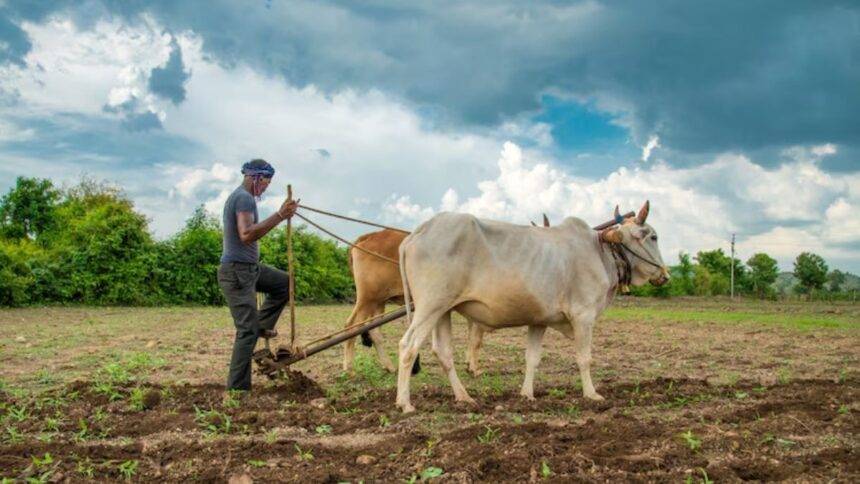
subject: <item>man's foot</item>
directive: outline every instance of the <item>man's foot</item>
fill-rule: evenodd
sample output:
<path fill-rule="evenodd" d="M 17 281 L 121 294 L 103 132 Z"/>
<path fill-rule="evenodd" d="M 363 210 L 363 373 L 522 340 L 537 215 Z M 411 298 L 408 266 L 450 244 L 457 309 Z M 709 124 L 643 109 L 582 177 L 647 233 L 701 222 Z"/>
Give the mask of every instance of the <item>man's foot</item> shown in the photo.
<path fill-rule="evenodd" d="M 277 330 L 273 329 L 264 329 L 260 331 L 260 337 L 268 339 L 273 338 L 278 336 L 278 334 Z"/>

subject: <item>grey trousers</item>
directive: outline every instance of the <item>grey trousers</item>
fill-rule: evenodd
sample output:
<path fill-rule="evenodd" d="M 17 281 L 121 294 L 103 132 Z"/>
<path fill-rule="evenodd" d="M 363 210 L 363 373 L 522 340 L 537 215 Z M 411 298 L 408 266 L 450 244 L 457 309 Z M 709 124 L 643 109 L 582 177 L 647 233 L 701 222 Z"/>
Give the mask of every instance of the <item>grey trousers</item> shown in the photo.
<path fill-rule="evenodd" d="M 218 281 L 229 307 L 236 328 L 236 332 L 227 383 L 227 389 L 251 390 L 251 358 L 258 338 L 262 330 L 273 329 L 284 307 L 289 301 L 289 278 L 287 272 L 261 264 L 231 262 L 221 264 L 218 270 Z M 258 312 L 256 296 L 257 291 L 267 294 L 265 300 Z"/>

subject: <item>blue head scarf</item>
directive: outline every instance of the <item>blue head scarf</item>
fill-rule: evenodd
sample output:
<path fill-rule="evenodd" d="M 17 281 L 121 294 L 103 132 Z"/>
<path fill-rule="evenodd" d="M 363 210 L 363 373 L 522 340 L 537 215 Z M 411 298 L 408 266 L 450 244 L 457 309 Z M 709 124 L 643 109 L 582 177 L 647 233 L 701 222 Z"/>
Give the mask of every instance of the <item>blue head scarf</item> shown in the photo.
<path fill-rule="evenodd" d="M 262 198 L 257 194 L 258 188 L 258 184 L 262 178 L 267 178 L 271 179 L 275 173 L 275 169 L 266 161 L 259 159 L 255 159 L 244 164 L 241 171 L 243 175 L 253 177 L 254 197 L 258 201 Z"/>

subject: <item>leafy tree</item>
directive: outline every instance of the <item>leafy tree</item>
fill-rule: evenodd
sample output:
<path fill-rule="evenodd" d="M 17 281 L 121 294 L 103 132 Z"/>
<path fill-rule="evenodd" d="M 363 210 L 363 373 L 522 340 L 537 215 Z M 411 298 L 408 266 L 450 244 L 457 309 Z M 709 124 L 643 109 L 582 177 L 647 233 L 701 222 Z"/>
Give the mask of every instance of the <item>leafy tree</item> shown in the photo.
<path fill-rule="evenodd" d="M 773 291 L 772 285 L 776 280 L 779 273 L 777 262 L 776 260 L 764 253 L 757 253 L 748 259 L 747 265 L 750 269 L 749 278 L 752 290 L 758 297 L 762 298 L 771 295 Z"/>
<path fill-rule="evenodd" d="M 712 295 L 721 295 L 730 293 L 731 285 L 731 274 L 732 266 L 734 265 L 735 290 L 739 292 L 749 287 L 746 269 L 738 258 L 733 259 L 724 253 L 722 249 L 698 252 L 695 258 L 702 267 L 707 270 L 711 277 L 709 278 L 710 282 L 709 290 L 706 292 Z"/>
<path fill-rule="evenodd" d="M 827 277 L 828 281 L 828 288 L 831 292 L 838 293 L 842 290 L 847 278 L 846 273 L 837 269 L 830 272 Z"/>
<path fill-rule="evenodd" d="M 201 205 L 187 221 L 185 227 L 171 239 L 158 244 L 157 251 L 156 277 L 161 299 L 166 302 L 177 303 L 191 303 L 211 305 L 223 304 L 224 300 L 217 281 L 217 274 L 222 248 L 222 233 L 218 220 L 208 215 Z"/>
<path fill-rule="evenodd" d="M 671 283 L 676 289 L 677 295 L 691 295 L 695 293 L 694 275 L 695 277 L 694 265 L 689 254 L 680 251 L 679 256 L 679 265 L 672 267 L 671 273 L 672 277 Z"/>
<path fill-rule="evenodd" d="M 7 238 L 19 239 L 24 238 L 36 239 L 42 233 L 54 224 L 54 209 L 60 195 L 49 180 L 23 177 L 18 177 L 14 188 L 0 199 L 0 234 Z"/>
<path fill-rule="evenodd" d="M 59 263 L 59 269 L 70 286 L 64 289 L 65 296 L 73 301 L 91 304 L 144 304 L 153 302 L 153 295 L 157 293 L 153 284 L 152 269 L 155 265 L 154 244 L 150 235 L 145 217 L 134 210 L 133 205 L 120 191 L 110 186 L 86 181 L 69 191 L 66 198 L 57 208 L 58 228 L 48 234 Z"/>
<path fill-rule="evenodd" d="M 815 290 L 821 289 L 827 280 L 828 267 L 823 258 L 816 254 L 809 252 L 804 252 L 798 255 L 794 263 L 794 274 L 798 281 L 799 285 L 798 289 L 803 293 L 810 293 Z"/>
<path fill-rule="evenodd" d="M 18 242 L 0 241 L 0 306 L 21 306 L 31 301 L 30 292 L 33 280 L 31 271 L 21 257 L 22 247 Z"/>

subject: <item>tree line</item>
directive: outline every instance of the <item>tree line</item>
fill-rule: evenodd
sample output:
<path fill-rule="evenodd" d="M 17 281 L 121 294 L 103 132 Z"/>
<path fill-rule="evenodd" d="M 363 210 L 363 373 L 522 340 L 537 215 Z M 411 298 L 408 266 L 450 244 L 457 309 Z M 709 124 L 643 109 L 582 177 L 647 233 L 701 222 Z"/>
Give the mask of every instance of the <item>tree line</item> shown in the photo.
<path fill-rule="evenodd" d="M 224 302 L 216 277 L 222 249 L 222 233 L 219 221 L 198 207 L 180 231 L 166 240 L 158 241 L 152 237 L 145 217 L 134 210 L 133 204 L 120 190 L 107 184 L 86 180 L 69 189 L 58 189 L 49 180 L 19 177 L 15 185 L 0 201 L 0 306 L 20 306 L 30 304 L 147 305 L 189 304 L 220 305 Z M 347 251 L 332 241 L 321 238 L 300 227 L 294 232 L 293 245 L 296 267 L 296 294 L 300 301 L 318 303 L 350 300 L 355 293 L 347 261 Z M 262 262 L 286 270 L 286 238 L 284 230 L 276 229 L 259 241 Z"/>
<path fill-rule="evenodd" d="M 219 220 L 198 207 L 181 230 L 166 240 L 158 241 L 151 236 L 146 218 L 135 210 L 131 201 L 117 187 L 87 179 L 70 188 L 60 189 L 45 179 L 19 177 L 14 187 L 0 199 L 0 306 L 19 306 L 33 304 L 149 305 L 188 304 L 219 305 L 224 303 L 216 277 L 221 252 L 222 234 Z M 717 250 L 698 252 L 694 257 L 681 253 L 678 264 L 671 267 L 672 282 L 659 288 L 647 286 L 633 289 L 638 296 L 721 295 L 730 293 L 730 269 L 734 265 L 737 292 L 767 299 L 777 295 L 774 283 L 779 275 L 776 260 L 764 253 L 754 254 L 745 264 Z M 346 249 L 299 226 L 294 233 L 297 300 L 308 303 L 342 302 L 354 299 L 354 287 L 348 265 Z M 794 274 L 798 282 L 794 290 L 801 294 L 840 293 L 848 275 L 839 271 L 830 271 L 821 256 L 805 252 L 796 257 Z M 278 228 L 259 241 L 262 262 L 283 269 L 287 268 L 286 231 Z"/>

